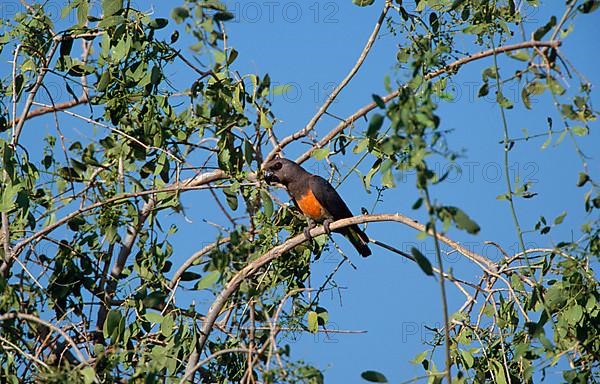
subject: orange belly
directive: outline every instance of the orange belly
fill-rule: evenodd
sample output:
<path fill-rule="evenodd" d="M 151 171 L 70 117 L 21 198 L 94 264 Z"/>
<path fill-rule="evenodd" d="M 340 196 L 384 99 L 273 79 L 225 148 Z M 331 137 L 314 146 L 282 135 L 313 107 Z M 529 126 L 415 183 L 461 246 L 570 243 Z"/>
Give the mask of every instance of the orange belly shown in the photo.
<path fill-rule="evenodd" d="M 310 189 L 309 192 L 303 196 L 299 199 L 295 199 L 301 211 L 312 219 L 315 220 L 322 220 L 326 218 L 327 212 L 324 208 L 318 201 Z"/>

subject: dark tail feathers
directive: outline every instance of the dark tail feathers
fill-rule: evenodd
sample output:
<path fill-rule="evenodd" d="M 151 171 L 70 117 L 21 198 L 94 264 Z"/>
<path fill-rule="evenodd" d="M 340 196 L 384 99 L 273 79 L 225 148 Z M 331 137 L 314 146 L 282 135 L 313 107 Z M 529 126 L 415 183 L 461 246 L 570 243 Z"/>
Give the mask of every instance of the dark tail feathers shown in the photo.
<path fill-rule="evenodd" d="M 360 229 L 358 225 L 354 225 L 347 228 L 347 230 L 345 234 L 352 244 L 354 246 L 361 256 L 366 257 L 371 255 L 372 253 L 368 245 L 369 241 L 368 237 L 365 232 Z"/>

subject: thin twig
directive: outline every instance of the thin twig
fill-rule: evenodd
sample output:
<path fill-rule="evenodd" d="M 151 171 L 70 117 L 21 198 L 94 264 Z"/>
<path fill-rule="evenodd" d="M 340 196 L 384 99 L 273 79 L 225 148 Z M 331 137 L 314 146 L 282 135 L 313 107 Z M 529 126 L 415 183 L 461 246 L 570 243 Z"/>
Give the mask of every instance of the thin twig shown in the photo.
<path fill-rule="evenodd" d="M 75 353 L 82 363 L 86 362 L 85 358 L 72 338 L 67 335 L 63 330 L 52 324 L 35 316 L 29 314 L 17 312 L 11 312 L 0 316 L 0 321 L 4 321 L 17 318 L 24 320 L 31 321 L 35 322 L 53 330 L 58 333 L 68 342 L 70 346 L 74 349 Z"/>
<path fill-rule="evenodd" d="M 138 139 L 118 129 L 86 117 L 70 111 L 63 109 L 57 111 L 59 111 L 69 115 L 80 119 L 93 125 L 96 125 L 107 129 L 115 133 L 124 137 L 147 150 L 156 150 L 165 154 L 174 160 L 179 163 L 183 163 L 183 161 L 169 151 L 159 147 L 148 145 L 142 142 Z M 50 105 L 35 102 L 33 104 L 57 110 Z"/>
<path fill-rule="evenodd" d="M 312 131 L 320 118 L 325 114 L 327 110 L 335 100 L 339 94 L 348 84 L 359 70 L 370 51 L 379 33 L 380 29 L 383 24 L 386 15 L 391 5 L 391 0 L 386 0 L 383 8 L 371 34 L 368 39 L 358 59 L 353 67 L 346 76 L 332 92 L 318 111 L 304 128 L 282 139 L 274 149 L 265 157 L 265 162 L 270 160 L 276 156 L 285 146 L 294 141 L 307 135 Z"/>
<path fill-rule="evenodd" d="M 198 340 L 197 348 L 194 349 L 193 355 L 189 357 L 188 367 L 186 371 L 195 365 L 195 360 L 199 354 L 203 350 L 217 318 L 232 294 L 236 291 L 244 280 L 253 276 L 261 270 L 267 264 L 285 254 L 292 249 L 308 240 L 305 234 L 303 233 L 286 240 L 283 244 L 277 246 L 250 263 L 234 275 L 217 296 L 206 314 L 206 318 L 202 326 Z M 380 214 L 372 215 L 358 216 L 336 221 L 329 226 L 333 230 L 355 224 L 360 224 L 368 222 L 397 222 L 421 231 L 425 231 L 425 226 L 407 217 L 400 214 Z M 456 249 L 462 254 L 472 260 L 477 260 L 478 264 L 485 260 L 484 264 L 488 265 L 493 263 L 481 255 L 477 255 L 461 246 L 452 240 L 442 235 L 437 234 L 436 238 L 448 245 Z M 312 238 L 325 234 L 324 226 L 318 226 L 309 231 Z"/>
<path fill-rule="evenodd" d="M 165 188 L 158 190 L 145 191 L 129 193 L 125 193 L 106 200 L 97 202 L 75 211 L 58 220 L 15 245 L 12 254 L 13 258 L 17 256 L 24 248 L 28 244 L 46 235 L 65 224 L 73 218 L 91 210 L 110 204 L 136 197 L 147 195 L 151 195 L 162 192 L 191 190 L 203 188 L 209 188 L 204 185 L 225 178 L 226 174 L 221 170 L 214 170 L 216 171 L 206 172 L 180 182 L 176 182 Z M 149 211 L 153 210 L 157 201 L 153 199 L 149 199 L 145 204 L 141 211 Z M 129 236 L 123 244 L 128 245 L 129 249 L 133 245 L 133 241 L 137 236 L 137 232 L 130 232 Z M 6 263 L 0 267 L 0 274 L 5 273 L 10 266 Z"/>
<path fill-rule="evenodd" d="M 46 114 L 64 110 L 83 104 L 87 103 L 90 99 L 87 92 L 85 92 L 85 95 L 75 100 L 74 99 L 53 105 L 45 105 L 42 107 L 32 110 L 25 116 L 25 120 L 26 120 Z M 11 120 L 11 124 L 15 124 L 20 122 L 21 118 L 22 117 L 18 117 L 12 121 Z M 40 105 L 40 103 L 34 102 L 33 105 Z"/>
<path fill-rule="evenodd" d="M 169 289 L 174 289 L 184 272 L 190 267 L 201 257 L 210 252 L 216 248 L 221 245 L 229 242 L 231 238 L 227 237 L 226 238 L 222 238 L 213 243 L 206 246 L 196 252 L 185 261 L 179 268 L 175 273 L 173 277 L 169 283 Z"/>
<path fill-rule="evenodd" d="M 246 348 L 232 348 L 230 349 L 226 349 L 218 351 L 212 354 L 205 359 L 199 362 L 188 372 L 186 372 L 180 381 L 180 383 L 183 383 L 189 379 L 191 379 L 194 373 L 203 366 L 215 358 L 222 355 L 230 353 L 247 353 L 250 351 Z"/>
<path fill-rule="evenodd" d="M 57 39 L 53 39 L 50 49 L 46 58 L 33 86 L 29 93 L 22 112 L 13 130 L 11 144 L 12 148 L 16 148 L 24 123 L 33 103 L 38 90 L 41 86 L 45 76 L 48 71 L 48 66 L 52 59 L 59 45 L 59 41 Z"/>
<path fill-rule="evenodd" d="M 445 278 L 441 253 L 441 251 L 437 234 L 436 219 L 432 202 L 427 185 L 423 189 L 425 197 L 425 203 L 430 219 L 431 236 L 433 237 L 437 262 L 439 270 L 440 280 L 440 287 L 442 303 L 442 308 L 444 323 L 445 351 L 445 375 L 449 384 L 451 384 L 452 380 L 451 370 L 452 366 L 450 346 L 450 328 L 448 308 L 447 298 L 445 286 Z"/>
<path fill-rule="evenodd" d="M 6 344 L 11 348 L 12 348 L 20 353 L 25 357 L 46 368 L 49 368 L 48 365 L 41 360 L 35 356 L 28 353 L 24 351 L 16 345 L 9 340 L 5 338 L 0 335 L 0 342 Z"/>
<path fill-rule="evenodd" d="M 520 43 L 496 48 L 474 54 L 460 59 L 444 67 L 425 74 L 424 81 L 430 80 L 445 73 L 456 70 L 464 64 L 497 54 L 522 49 L 537 47 L 547 47 L 556 48 L 561 45 L 561 41 L 557 40 L 551 41 L 528 41 Z M 328 133 L 312 147 L 296 159 L 296 163 L 303 163 L 310 157 L 314 150 L 321 148 L 332 140 L 336 136 L 345 129 L 377 107 L 377 103 L 373 102 L 361 108 L 341 122 Z M 385 104 L 399 95 L 402 87 L 385 96 L 381 97 Z"/>
<path fill-rule="evenodd" d="M 10 245 L 10 235 L 8 217 L 8 212 L 4 211 L 1 214 L 1 221 L 2 229 L 1 233 L 4 252 L 4 258 L 3 262 L 2 267 L 9 264 L 12 257 L 12 251 Z M 6 177 L 6 170 L 2 170 L 4 177 Z"/>

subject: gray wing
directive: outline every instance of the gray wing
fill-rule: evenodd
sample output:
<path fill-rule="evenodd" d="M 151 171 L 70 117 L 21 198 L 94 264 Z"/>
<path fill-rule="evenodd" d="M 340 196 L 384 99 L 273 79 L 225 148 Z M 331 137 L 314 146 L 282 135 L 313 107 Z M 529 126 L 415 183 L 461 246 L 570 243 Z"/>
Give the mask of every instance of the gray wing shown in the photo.
<path fill-rule="evenodd" d="M 312 175 L 309 182 L 309 185 L 314 195 L 319 202 L 328 212 L 332 217 L 335 220 L 351 217 L 353 216 L 350 210 L 341 197 L 328 181 L 321 177 L 316 175 Z"/>

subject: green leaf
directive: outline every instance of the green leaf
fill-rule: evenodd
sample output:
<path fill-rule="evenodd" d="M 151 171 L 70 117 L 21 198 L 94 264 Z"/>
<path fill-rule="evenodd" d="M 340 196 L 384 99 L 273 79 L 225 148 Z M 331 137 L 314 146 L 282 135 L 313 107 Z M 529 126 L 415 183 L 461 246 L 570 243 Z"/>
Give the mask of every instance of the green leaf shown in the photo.
<path fill-rule="evenodd" d="M 487 316 L 488 317 L 493 317 L 495 313 L 495 310 L 493 305 L 488 303 L 488 304 L 485 305 L 483 312 L 483 314 Z"/>
<path fill-rule="evenodd" d="M 542 39 L 556 24 L 557 20 L 555 16 L 552 16 L 547 24 L 539 28 L 534 32 L 533 39 L 538 41 Z"/>
<path fill-rule="evenodd" d="M 288 93 L 292 88 L 293 87 L 289 84 L 285 84 L 281 85 L 278 85 L 272 88 L 271 93 L 272 95 L 276 96 L 280 95 L 284 95 Z"/>
<path fill-rule="evenodd" d="M 508 200 L 509 198 L 509 196 L 506 192 L 505 194 L 501 194 L 496 197 L 496 200 Z"/>
<path fill-rule="evenodd" d="M 496 99 L 498 103 L 502 108 L 511 109 L 513 108 L 513 105 L 511 101 L 507 98 L 503 96 L 502 92 L 498 91 L 496 97 L 497 95 Z"/>
<path fill-rule="evenodd" d="M 148 23 L 148 26 L 153 29 L 161 29 L 167 26 L 168 24 L 168 20 L 164 18 L 158 18 L 154 19 Z"/>
<path fill-rule="evenodd" d="M 545 89 L 546 88 L 544 84 L 538 81 L 533 81 L 529 83 L 528 83 L 525 88 L 530 95 L 538 95 L 543 93 Z"/>
<path fill-rule="evenodd" d="M 123 1 L 121 0 L 103 0 L 102 5 L 103 17 L 106 18 L 110 16 L 112 16 L 119 12 L 123 7 Z"/>
<path fill-rule="evenodd" d="M 529 96 L 529 94 L 525 88 L 523 88 L 521 92 L 521 97 L 524 105 L 527 109 L 531 109 L 532 108 L 531 104 L 531 100 Z"/>
<path fill-rule="evenodd" d="M 162 77 L 162 73 L 160 67 L 154 65 L 151 70 L 150 80 L 151 84 L 156 85 L 158 85 L 159 84 Z"/>
<path fill-rule="evenodd" d="M 200 279 L 196 284 L 194 288 L 194 289 L 199 290 L 205 289 L 211 287 L 219 280 L 220 276 L 220 275 L 219 271 L 212 271 Z"/>
<path fill-rule="evenodd" d="M 232 48 L 231 48 L 228 56 L 227 57 L 227 64 L 230 65 L 233 63 L 238 56 L 238 51 Z"/>
<path fill-rule="evenodd" d="M 495 375 L 494 373 L 495 380 L 495 384 L 507 384 L 507 380 L 504 367 L 501 363 L 497 361 L 493 361 L 492 363 L 494 363 L 492 365 L 495 369 Z"/>
<path fill-rule="evenodd" d="M 80 370 L 80 372 L 84 379 L 84 384 L 91 384 L 95 382 L 96 382 L 96 374 L 93 368 L 89 366 L 86 366 Z"/>
<path fill-rule="evenodd" d="M 541 147 L 542 150 L 544 150 L 551 144 L 552 138 L 553 135 L 551 130 L 549 131 L 548 132 L 548 136 L 546 140 L 544 142 Z"/>
<path fill-rule="evenodd" d="M 455 10 L 463 4 L 466 0 L 454 0 L 454 2 L 452 4 L 450 9 L 453 11 L 454 10 Z"/>
<path fill-rule="evenodd" d="M 554 219 L 554 224 L 557 225 L 561 224 L 566 216 L 567 214 L 567 212 L 565 211 L 562 213 Z"/>
<path fill-rule="evenodd" d="M 217 12 L 216 14 L 215 12 L 214 19 L 216 21 L 226 21 L 230 20 L 234 18 L 234 16 L 232 13 L 228 12 Z"/>
<path fill-rule="evenodd" d="M 428 350 L 426 350 L 420 353 L 411 360 L 410 363 L 417 365 L 417 364 L 421 364 L 425 359 L 427 355 L 430 351 Z"/>
<path fill-rule="evenodd" d="M 18 74 L 15 78 L 14 87 L 15 93 L 17 97 L 19 97 L 23 88 L 24 81 L 24 77 L 23 74 Z"/>
<path fill-rule="evenodd" d="M 329 154 L 330 151 L 328 147 L 324 147 L 326 148 L 318 148 L 313 151 L 311 155 L 311 156 L 317 160 L 322 160 L 326 158 Z"/>
<path fill-rule="evenodd" d="M 488 95 L 489 93 L 489 84 L 486 82 L 484 82 L 482 86 L 480 88 L 478 92 L 478 97 L 483 97 Z"/>
<path fill-rule="evenodd" d="M 103 18 L 101 22 L 98 23 L 98 27 L 101 28 L 109 28 L 115 26 L 124 22 L 125 20 L 124 16 L 116 15 L 114 16 L 110 16 Z"/>
<path fill-rule="evenodd" d="M 382 127 L 384 120 L 384 116 L 376 113 L 371 117 L 369 124 L 366 135 L 369 137 L 374 137 L 380 129 Z"/>
<path fill-rule="evenodd" d="M 567 318 L 569 323 L 574 325 L 580 322 L 580 321 L 583 317 L 583 309 L 580 305 L 576 304 L 570 307 L 569 307 L 565 314 L 566 318 Z"/>
<path fill-rule="evenodd" d="M 522 282 L 518 275 L 516 273 L 512 273 L 510 278 L 511 282 L 511 284 L 515 290 L 519 291 L 523 291 L 524 289 L 523 283 Z"/>
<path fill-rule="evenodd" d="M 63 39 L 60 44 L 60 55 L 63 56 L 68 56 L 70 55 L 73 44 L 73 39 L 67 38 L 68 39 Z"/>
<path fill-rule="evenodd" d="M 247 164 L 250 165 L 255 158 L 255 150 L 253 144 L 248 139 L 244 139 L 244 149 L 243 154 L 244 152 L 244 158 Z"/>
<path fill-rule="evenodd" d="M 226 200 L 230 208 L 235 211 L 238 207 L 238 201 L 237 192 L 238 191 L 231 187 L 223 190 L 223 192 L 226 196 Z"/>
<path fill-rule="evenodd" d="M 368 147 L 370 141 L 369 138 L 366 138 L 359 140 L 355 147 L 353 148 L 352 152 L 356 154 L 361 153 Z"/>
<path fill-rule="evenodd" d="M 391 168 L 390 168 L 386 170 L 385 170 L 382 175 L 381 180 L 382 185 L 387 188 L 394 188 L 396 184 L 395 183 L 393 173 Z"/>
<path fill-rule="evenodd" d="M 564 86 L 563 88 L 558 81 L 551 77 L 547 78 L 548 89 L 554 94 L 559 95 L 563 95 L 565 92 Z"/>
<path fill-rule="evenodd" d="M 580 136 L 586 136 L 589 132 L 587 127 L 579 126 L 574 126 L 570 128 L 572 129 L 571 130 L 575 135 Z"/>
<path fill-rule="evenodd" d="M 411 249 L 411 253 L 415 260 L 418 265 L 426 275 L 432 276 L 434 275 L 431 263 L 430 262 L 417 248 L 413 247 Z"/>
<path fill-rule="evenodd" d="M 157 324 L 161 324 L 162 320 L 163 322 L 163 317 L 160 313 L 153 311 L 148 311 L 144 316 L 145 319 L 151 323 Z"/>
<path fill-rule="evenodd" d="M 111 338 L 111 342 L 114 344 L 116 340 L 115 340 L 118 335 L 118 330 L 121 322 L 122 316 L 120 311 L 115 309 L 116 310 L 110 310 L 105 321 L 103 329 L 103 334 L 105 338 Z"/>
<path fill-rule="evenodd" d="M 4 186 L 4 190 L 0 192 L 1 193 L 0 200 L 0 212 L 7 212 L 13 209 L 16 197 L 19 192 L 24 188 L 22 183 L 17 184 L 9 184 Z"/>
<path fill-rule="evenodd" d="M 272 123 L 266 115 L 266 114 L 267 113 L 261 112 L 260 118 L 260 122 L 261 126 L 267 129 L 271 129 L 273 125 Z"/>
<path fill-rule="evenodd" d="M 173 333 L 175 326 L 175 324 L 174 319 L 172 315 L 166 315 L 163 320 L 160 326 L 161 332 L 165 337 L 170 337 Z"/>
<path fill-rule="evenodd" d="M 192 281 L 201 278 L 201 275 L 195 272 L 189 271 L 185 271 L 187 272 L 182 273 L 180 279 L 180 281 Z"/>
<path fill-rule="evenodd" d="M 363 178 L 363 182 L 366 188 L 369 189 L 370 187 L 372 177 L 380 170 L 382 161 L 379 157 L 378 159 L 376 159 L 371 168 L 368 172 Z"/>
<path fill-rule="evenodd" d="M 163 304 L 166 297 L 165 293 L 161 291 L 155 291 L 144 297 L 143 301 L 143 305 L 147 307 L 155 307 L 160 305 Z"/>
<path fill-rule="evenodd" d="M 530 58 L 530 56 L 528 52 L 524 50 L 520 50 L 513 52 L 509 52 L 507 53 L 510 57 L 523 62 L 528 61 Z"/>
<path fill-rule="evenodd" d="M 72 219 L 68 221 L 67 225 L 69 229 L 75 232 L 79 231 L 80 227 L 86 223 L 85 218 L 81 216 L 77 216 L 72 218 Z"/>
<path fill-rule="evenodd" d="M 474 362 L 474 358 L 472 354 L 467 350 L 460 350 L 460 353 L 464 361 L 467 368 L 469 368 L 473 367 Z"/>
<path fill-rule="evenodd" d="M 422 198 L 418 198 L 412 206 L 411 208 L 414 210 L 416 210 L 420 208 L 422 206 L 423 200 Z"/>
<path fill-rule="evenodd" d="M 226 63 L 226 60 L 227 58 L 225 53 L 219 50 L 213 50 L 212 52 L 214 59 L 216 63 L 221 64 Z"/>
<path fill-rule="evenodd" d="M 354 4 L 361 7 L 369 6 L 373 4 L 374 2 L 374 0 L 353 0 L 353 4 Z"/>
<path fill-rule="evenodd" d="M 175 7 L 171 12 L 171 16 L 175 21 L 175 22 L 179 24 L 183 22 L 185 19 L 189 17 L 189 11 L 187 8 L 183 7 Z"/>
<path fill-rule="evenodd" d="M 595 309 L 597 305 L 597 301 L 595 297 L 596 296 L 590 295 L 587 300 L 586 305 L 585 307 L 587 312 L 591 312 Z"/>
<path fill-rule="evenodd" d="M 386 377 L 381 373 L 376 371 L 368 370 L 370 371 L 365 371 L 361 373 L 361 377 L 365 380 L 369 382 L 380 383 L 388 383 L 388 381 Z"/>
<path fill-rule="evenodd" d="M 97 91 L 100 92 L 104 92 L 107 88 L 110 83 L 111 77 L 110 73 L 107 69 L 107 71 L 103 72 L 96 86 Z"/>
<path fill-rule="evenodd" d="M 87 0 L 85 0 L 80 2 L 77 8 L 77 14 L 78 26 L 83 26 L 86 22 L 88 17 L 89 9 L 89 4 Z"/>
<path fill-rule="evenodd" d="M 568 294 L 566 294 L 563 287 L 561 283 L 556 283 L 549 288 L 546 292 L 544 296 L 547 305 L 550 310 L 557 310 L 563 307 L 563 306 L 567 300 Z"/>
<path fill-rule="evenodd" d="M 383 99 L 379 96 L 375 94 L 373 94 L 372 97 L 374 101 L 379 108 L 384 109 L 386 108 L 386 105 Z"/>
<path fill-rule="evenodd" d="M 263 206 L 265 217 L 270 218 L 271 217 L 274 211 L 274 207 L 273 202 L 268 192 L 261 190 L 260 193 L 261 198 Z"/>
<path fill-rule="evenodd" d="M 477 234 L 480 230 L 480 226 L 468 216 L 465 212 L 458 208 L 455 208 L 455 212 L 453 216 L 453 219 L 456 225 L 459 229 L 467 230 L 466 231 L 471 234 Z"/>
<path fill-rule="evenodd" d="M 439 29 L 439 22 L 438 18 L 437 13 L 433 12 L 431 12 L 429 16 L 429 22 L 432 29 L 434 33 L 437 33 Z"/>
<path fill-rule="evenodd" d="M 308 326 L 308 330 L 313 333 L 316 334 L 318 330 L 318 316 L 316 312 L 314 311 L 309 311 L 308 314 L 307 322 Z"/>
<path fill-rule="evenodd" d="M 600 1 L 596 0 L 589 0 L 584 3 L 578 6 L 578 10 L 582 13 L 585 14 L 593 12 L 600 7 Z"/>
<path fill-rule="evenodd" d="M 401 63 L 406 63 L 409 61 L 410 57 L 410 50 L 408 49 L 402 49 L 402 48 L 398 50 L 396 57 L 397 61 Z"/>
<path fill-rule="evenodd" d="M 323 326 L 327 324 L 329 321 L 329 316 L 328 312 L 325 308 L 321 307 L 317 307 L 316 310 L 316 312 L 318 316 L 318 323 Z"/>
<path fill-rule="evenodd" d="M 576 184 L 577 187 L 581 187 L 587 183 L 590 179 L 589 175 L 585 173 L 581 172 L 579 172 L 579 175 L 578 180 Z"/>

